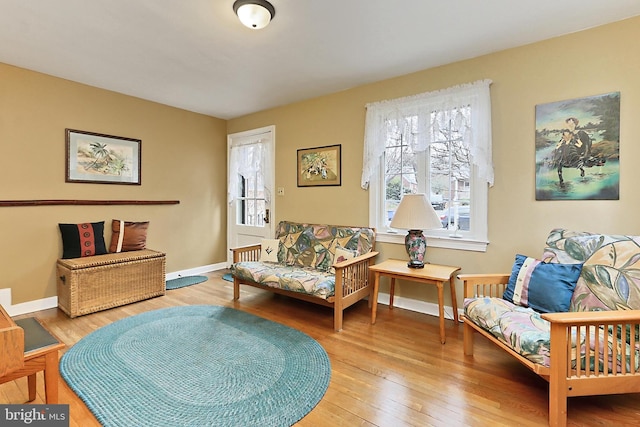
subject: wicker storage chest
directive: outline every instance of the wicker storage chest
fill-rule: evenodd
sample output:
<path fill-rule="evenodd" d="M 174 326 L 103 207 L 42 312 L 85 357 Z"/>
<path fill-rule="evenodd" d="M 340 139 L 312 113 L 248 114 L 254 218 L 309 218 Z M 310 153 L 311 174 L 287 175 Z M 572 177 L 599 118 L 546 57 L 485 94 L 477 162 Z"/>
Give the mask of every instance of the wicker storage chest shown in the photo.
<path fill-rule="evenodd" d="M 59 259 L 57 263 L 57 291 L 59 308 L 71 317 L 75 317 L 127 304 L 165 294 L 165 253 L 150 250 L 136 251 L 117 253 L 70 259 Z"/>

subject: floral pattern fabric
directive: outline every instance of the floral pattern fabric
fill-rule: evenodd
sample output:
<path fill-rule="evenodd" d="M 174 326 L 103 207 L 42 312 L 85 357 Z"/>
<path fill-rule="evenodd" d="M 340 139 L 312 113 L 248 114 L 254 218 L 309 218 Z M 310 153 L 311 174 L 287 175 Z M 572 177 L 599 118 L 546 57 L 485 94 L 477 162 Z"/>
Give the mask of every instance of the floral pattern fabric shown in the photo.
<path fill-rule="evenodd" d="M 313 269 L 288 266 L 284 266 L 272 263 L 252 262 L 242 262 L 232 265 L 232 274 L 238 278 L 251 281 L 272 287 L 293 291 L 300 292 L 326 299 L 334 295 L 335 287 L 335 275 L 330 273 L 323 272 Z"/>
<path fill-rule="evenodd" d="M 281 221 L 278 225 L 276 231 L 276 237 L 283 243 L 279 246 L 278 261 L 285 265 L 311 268 L 322 271 L 328 272 L 333 264 L 336 248 L 340 247 L 355 252 L 356 257 L 369 252 L 373 249 L 375 237 L 375 231 L 371 228 L 348 227 L 317 224 L 309 224 Z"/>
<path fill-rule="evenodd" d="M 569 264 L 583 264 L 568 311 L 623 310 L 640 310 L 640 236 L 606 235 L 560 229 L 553 229 L 548 237 L 542 259 L 547 262 Z M 469 319 L 534 363 L 549 366 L 549 324 L 534 310 L 517 306 L 501 298 L 465 298 L 464 312 Z M 624 333 L 626 344 L 614 344 L 612 337 L 613 329 L 609 325 L 608 330 L 591 328 L 589 334 L 590 350 L 586 349 L 586 336 L 583 329 L 578 337 L 573 333 L 572 344 L 581 357 L 572 360 L 572 367 L 593 368 L 597 359 L 600 363 L 606 358 L 609 362 L 607 370 L 620 372 L 623 362 L 629 371 L 630 355 L 635 352 L 635 370 L 640 362 L 639 330 L 614 331 L 619 338 Z M 617 354 L 616 367 L 611 362 L 612 354 Z M 598 341 L 599 355 L 594 353 Z M 619 346 L 614 353 L 613 345 Z M 630 345 L 631 341 L 635 344 L 634 349 Z M 609 353 L 605 358 L 604 349 Z"/>
<path fill-rule="evenodd" d="M 570 305 L 569 311 L 617 310 L 640 310 L 640 236 L 610 235 L 605 235 L 582 232 L 574 232 L 562 229 L 555 229 L 549 235 L 543 257 L 550 262 L 566 263 L 584 263 Z"/>
<path fill-rule="evenodd" d="M 464 312 L 466 317 L 489 332 L 499 340 L 513 349 L 518 353 L 535 363 L 548 367 L 550 366 L 550 323 L 541 318 L 539 313 L 529 308 L 522 307 L 500 298 L 481 297 L 483 298 L 467 298 L 464 302 Z M 596 358 L 601 368 L 605 359 L 604 348 L 608 349 L 608 354 L 606 358 L 609 372 L 616 371 L 621 373 L 623 360 L 626 366 L 626 372 L 632 370 L 630 365 L 631 353 L 635 350 L 635 369 L 639 369 L 640 359 L 640 350 L 638 342 L 638 331 L 636 330 L 635 348 L 632 350 L 628 340 L 623 347 L 617 343 L 616 356 L 616 368 L 613 367 L 612 358 L 614 342 L 611 337 L 612 330 L 605 331 L 601 329 L 597 332 L 591 327 L 589 335 L 590 350 L 586 351 L 587 336 L 582 329 L 579 338 L 573 332 L 572 339 L 572 346 L 575 350 L 579 342 L 580 352 L 580 368 L 584 370 L 587 365 L 592 370 L 595 366 Z M 578 361 L 572 359 L 572 368 L 577 368 Z M 595 356 L 596 341 L 598 341 L 599 354 Z M 630 331 L 626 331 L 626 336 L 630 337 Z M 619 337 L 621 331 L 615 331 Z M 603 340 L 607 336 L 607 343 Z"/>
<path fill-rule="evenodd" d="M 304 293 L 326 299 L 335 295 L 335 274 L 332 269 L 337 248 L 345 249 L 357 256 L 370 252 L 373 248 L 375 237 L 375 230 L 371 228 L 350 227 L 316 224 L 309 224 L 281 221 L 276 228 L 276 238 L 280 240 L 278 247 L 278 263 L 244 262 L 237 263 L 231 266 L 232 273 L 235 277 L 273 287 Z"/>

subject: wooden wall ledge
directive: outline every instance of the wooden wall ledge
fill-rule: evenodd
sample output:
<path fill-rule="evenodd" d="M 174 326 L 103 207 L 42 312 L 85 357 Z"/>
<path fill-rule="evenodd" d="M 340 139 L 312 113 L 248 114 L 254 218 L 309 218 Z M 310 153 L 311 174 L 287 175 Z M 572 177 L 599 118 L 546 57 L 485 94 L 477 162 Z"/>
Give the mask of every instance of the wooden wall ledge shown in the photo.
<path fill-rule="evenodd" d="M 180 200 L 0 200 L 0 207 L 17 206 L 33 206 L 56 205 L 170 205 L 179 204 Z"/>

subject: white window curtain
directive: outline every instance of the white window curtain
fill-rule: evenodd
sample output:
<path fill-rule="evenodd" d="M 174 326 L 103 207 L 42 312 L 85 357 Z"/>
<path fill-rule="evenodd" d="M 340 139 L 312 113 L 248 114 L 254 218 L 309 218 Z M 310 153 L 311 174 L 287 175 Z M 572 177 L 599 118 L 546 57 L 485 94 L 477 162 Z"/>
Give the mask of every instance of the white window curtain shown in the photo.
<path fill-rule="evenodd" d="M 239 183 L 238 174 L 246 178 L 255 176 L 264 186 L 264 195 L 267 206 L 271 201 L 271 196 L 272 190 L 269 183 L 265 179 L 265 172 L 264 168 L 271 166 L 271 139 L 262 135 L 255 136 L 234 140 L 230 148 L 229 158 L 228 179 L 228 201 L 230 204 L 236 199 L 239 194 Z"/>
<path fill-rule="evenodd" d="M 465 84 L 442 90 L 367 104 L 364 141 L 363 166 L 361 185 L 362 189 L 368 189 L 370 181 L 380 168 L 380 162 L 385 151 L 388 134 L 388 124 L 393 123 L 400 124 L 409 122 L 404 118 L 415 116 L 417 120 L 417 133 L 411 138 L 414 152 L 424 152 L 431 142 L 430 137 L 432 130 L 437 130 L 440 118 L 436 112 L 445 111 L 458 111 L 454 118 L 454 125 L 463 136 L 463 140 L 469 146 L 472 164 L 477 167 L 478 176 L 492 186 L 494 181 L 491 145 L 491 121 L 490 80 L 482 80 L 473 83 Z M 471 118 L 468 117 L 460 111 L 471 106 Z M 407 134 L 412 132 L 402 132 Z"/>

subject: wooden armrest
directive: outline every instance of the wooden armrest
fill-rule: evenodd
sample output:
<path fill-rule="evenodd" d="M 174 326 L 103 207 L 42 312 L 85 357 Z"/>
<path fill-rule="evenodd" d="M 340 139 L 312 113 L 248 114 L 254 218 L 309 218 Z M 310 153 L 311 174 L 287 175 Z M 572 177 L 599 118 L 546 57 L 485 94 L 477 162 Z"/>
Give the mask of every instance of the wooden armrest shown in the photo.
<path fill-rule="evenodd" d="M 369 260 L 377 256 L 380 253 L 372 251 L 365 254 L 343 261 L 334 264 L 333 267 L 336 269 L 343 269 L 355 264 L 361 263 Z"/>
<path fill-rule="evenodd" d="M 464 297 L 468 298 L 484 296 L 489 297 L 501 297 L 509 281 L 510 274 L 505 274 L 499 273 L 497 274 L 461 274 L 457 275 L 458 279 L 463 281 Z"/>
<path fill-rule="evenodd" d="M 549 313 L 541 314 L 541 317 L 553 324 L 588 324 L 631 323 L 640 323 L 640 310 L 612 310 L 610 311 L 597 311 L 575 312 Z"/>
<path fill-rule="evenodd" d="M 24 330 L 17 325 L 0 304 L 0 377 L 4 376 L 9 373 L 21 368 L 24 366 Z"/>
<path fill-rule="evenodd" d="M 260 259 L 261 249 L 261 244 L 254 244 L 230 249 L 233 254 L 233 263 L 244 261 L 257 261 Z"/>
<path fill-rule="evenodd" d="M 253 244 L 249 245 L 233 248 L 228 249 L 233 252 L 240 252 L 249 251 L 257 249 L 261 249 L 261 244 Z"/>
<path fill-rule="evenodd" d="M 460 280 L 471 282 L 482 283 L 508 283 L 509 278 L 511 274 L 499 273 L 491 273 L 487 274 L 458 274 L 457 277 Z"/>
<path fill-rule="evenodd" d="M 640 323 L 640 310 L 612 310 L 602 311 L 552 313 L 541 314 L 542 318 L 550 322 L 550 357 L 552 361 L 550 377 L 571 379 L 575 381 L 583 381 L 592 377 L 603 377 L 602 373 L 609 378 L 630 376 L 629 384 L 640 379 L 637 350 L 638 342 L 637 334 Z M 616 392 L 623 392 L 625 384 L 619 384 Z M 575 337 L 582 336 L 580 345 L 576 346 Z M 637 391 L 637 388 L 629 388 L 628 392 Z M 616 361 L 614 367 L 611 367 L 612 361 Z M 599 385 L 594 385 L 595 391 Z M 585 364 L 586 359 L 589 363 Z"/>
<path fill-rule="evenodd" d="M 378 252 L 372 251 L 365 254 L 334 264 L 335 272 L 335 296 L 338 306 L 341 306 L 344 298 L 352 298 L 352 296 L 370 294 L 369 286 L 372 284 L 372 274 L 368 268 L 371 264 L 373 260 L 378 254 Z M 350 305 L 358 299 L 352 299 Z"/>

